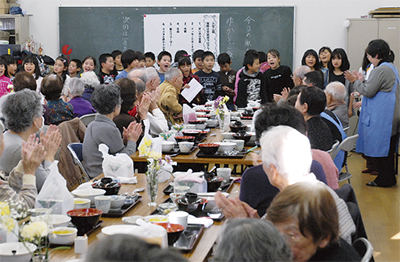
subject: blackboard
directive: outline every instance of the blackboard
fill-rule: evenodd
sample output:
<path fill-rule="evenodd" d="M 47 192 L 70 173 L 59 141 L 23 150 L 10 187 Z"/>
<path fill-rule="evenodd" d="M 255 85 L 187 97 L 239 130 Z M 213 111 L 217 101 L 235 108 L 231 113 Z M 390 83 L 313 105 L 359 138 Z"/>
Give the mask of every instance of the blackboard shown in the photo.
<path fill-rule="evenodd" d="M 60 6 L 59 11 L 59 24 L 60 50 L 71 59 L 75 58 L 82 59 L 89 55 L 98 58 L 100 54 L 112 51 L 116 49 L 122 50 L 125 40 L 125 45 L 134 50 L 144 51 L 143 30 L 143 14 L 177 14 L 200 13 L 220 13 L 220 52 L 230 52 L 233 57 L 232 68 L 239 69 L 242 65 L 245 51 L 249 49 L 266 52 L 270 49 L 277 49 L 281 55 L 281 65 L 293 66 L 294 26 L 294 7 L 66 7 Z M 129 34 L 124 36 L 124 17 L 129 17 Z"/>

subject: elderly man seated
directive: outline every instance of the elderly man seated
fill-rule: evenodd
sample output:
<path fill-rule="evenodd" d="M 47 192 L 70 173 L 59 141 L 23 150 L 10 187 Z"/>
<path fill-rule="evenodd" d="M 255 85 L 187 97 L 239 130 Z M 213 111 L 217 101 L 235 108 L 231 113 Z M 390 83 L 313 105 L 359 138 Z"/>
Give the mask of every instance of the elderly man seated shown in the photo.
<path fill-rule="evenodd" d="M 267 176 L 270 183 L 280 191 L 284 189 L 289 185 L 304 181 L 316 181 L 315 175 L 309 172 L 312 161 L 311 147 L 308 138 L 293 128 L 286 126 L 276 126 L 263 133 L 260 140 L 262 157 L 262 167 Z M 257 211 L 251 207 L 246 203 L 242 202 L 237 198 L 233 200 L 229 200 L 220 193 L 216 193 L 215 200 L 217 205 L 227 218 L 238 217 L 258 217 Z M 339 213 L 340 236 L 351 244 L 351 235 L 355 230 L 355 225 L 350 215 L 346 204 L 333 190 L 326 186 L 334 199 Z"/>
<path fill-rule="evenodd" d="M 23 141 L 21 151 L 21 159 L 16 167 L 11 171 L 10 175 L 6 178 L 4 173 L 0 170 L 0 202 L 8 200 L 20 201 L 21 200 L 30 208 L 34 207 L 37 194 L 35 172 L 45 157 L 46 153 L 43 146 L 37 141 L 35 134 L 31 134 L 28 139 L 27 142 Z M 2 154 L 5 146 L 3 136 L 4 126 L 0 121 L 0 155 Z M 21 184 L 20 190 L 16 190 L 11 187 L 12 184 Z"/>
<path fill-rule="evenodd" d="M 347 104 L 345 101 L 346 93 L 346 89 L 344 85 L 340 82 L 336 81 L 329 83 L 326 87 L 325 92 L 327 100 L 327 109 L 331 111 L 338 117 L 344 128 L 348 127 L 349 123 L 348 110 Z"/>
<path fill-rule="evenodd" d="M 167 120 L 171 125 L 178 124 L 182 123 L 182 107 L 179 103 L 179 96 L 180 92 L 183 82 L 183 77 L 182 73 L 179 69 L 175 68 L 171 68 L 166 71 L 165 76 L 165 80 L 160 86 L 160 98 L 158 104 L 161 110 L 164 114 Z"/>

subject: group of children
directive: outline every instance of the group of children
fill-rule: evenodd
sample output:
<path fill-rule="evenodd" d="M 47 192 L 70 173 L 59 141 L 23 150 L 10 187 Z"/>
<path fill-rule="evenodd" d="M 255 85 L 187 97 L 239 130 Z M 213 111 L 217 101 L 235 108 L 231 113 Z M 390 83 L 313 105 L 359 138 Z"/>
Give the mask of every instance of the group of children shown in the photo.
<path fill-rule="evenodd" d="M 220 96 L 227 96 L 231 99 L 226 103 L 230 110 L 234 110 L 235 106 L 241 108 L 246 107 L 249 102 L 256 101 L 261 103 L 272 102 L 274 94 L 280 94 L 284 88 L 293 88 L 292 73 L 290 67 L 280 64 L 280 53 L 274 49 L 269 50 L 267 54 L 261 51 L 251 50 L 246 51 L 243 61 L 243 67 L 237 71 L 231 68 L 232 61 L 227 53 L 218 54 L 217 61 L 220 69 L 219 73 L 213 70 L 216 58 L 211 51 L 196 50 L 191 56 L 183 49 L 176 52 L 173 63 L 171 54 L 167 51 L 160 52 L 157 57 L 151 52 L 143 53 L 129 49 L 123 52 L 116 50 L 110 53 L 101 54 L 98 60 L 100 67 L 97 76 L 101 84 L 109 84 L 120 78 L 126 77 L 130 71 L 136 68 L 153 67 L 157 61 L 160 83 L 164 82 L 164 74 L 171 67 L 178 67 L 183 73 L 183 84 L 182 89 L 187 88 L 190 81 L 194 78 L 203 86 L 203 90 L 189 103 L 181 95 L 179 99 L 180 103 L 203 104 Z M 349 83 L 344 77 L 344 72 L 350 67 L 345 50 L 338 48 L 332 51 L 329 47 L 322 47 L 319 51 L 319 55 L 312 49 L 307 50 L 303 55 L 302 64 L 309 66 L 311 70 L 320 71 L 324 79 L 324 86 L 333 81 L 341 81 L 348 89 Z M 62 56 L 58 56 L 54 62 L 53 73 L 60 76 L 65 88 L 72 77 L 80 77 L 80 72 L 96 72 L 97 60 L 92 56 L 85 57 L 82 62 L 77 59 L 68 60 Z M 0 60 L 0 96 L 9 93 L 13 76 L 16 72 L 17 68 L 16 60 L 11 55 L 3 55 Z M 34 55 L 28 55 L 23 61 L 21 70 L 33 75 L 37 83 L 37 91 L 40 90 L 42 76 L 38 60 Z M 63 95 L 68 95 L 64 90 Z"/>

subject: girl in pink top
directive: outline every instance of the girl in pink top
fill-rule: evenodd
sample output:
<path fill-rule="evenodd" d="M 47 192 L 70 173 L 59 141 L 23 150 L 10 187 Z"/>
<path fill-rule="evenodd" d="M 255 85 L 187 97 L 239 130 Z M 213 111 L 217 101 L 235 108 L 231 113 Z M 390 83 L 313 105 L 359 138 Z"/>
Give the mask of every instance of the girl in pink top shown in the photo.
<path fill-rule="evenodd" d="M 0 59 L 0 97 L 1 97 L 11 92 L 9 85 L 12 85 L 12 83 L 9 77 L 7 77 L 8 73 L 7 70 L 7 66 L 6 62 L 2 59 Z"/>

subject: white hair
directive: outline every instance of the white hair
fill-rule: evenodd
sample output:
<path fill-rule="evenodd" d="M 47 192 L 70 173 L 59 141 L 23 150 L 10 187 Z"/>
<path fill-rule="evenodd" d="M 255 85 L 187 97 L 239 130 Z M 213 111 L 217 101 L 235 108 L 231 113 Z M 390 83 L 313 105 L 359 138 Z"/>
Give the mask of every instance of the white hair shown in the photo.
<path fill-rule="evenodd" d="M 335 81 L 328 84 L 325 89 L 325 93 L 330 94 L 331 94 L 333 99 L 336 100 L 344 100 L 346 96 L 346 89 L 344 85 L 341 82 Z"/>
<path fill-rule="evenodd" d="M 84 84 L 82 80 L 78 78 L 72 78 L 69 83 L 68 88 L 68 92 L 70 93 L 71 97 L 79 96 L 83 96 L 82 95 L 84 91 Z"/>
<path fill-rule="evenodd" d="M 176 68 L 169 68 L 165 73 L 165 80 L 171 82 L 175 77 L 179 77 L 179 73 L 181 72 L 180 69 Z"/>
<path fill-rule="evenodd" d="M 264 165 L 268 167 L 272 164 L 277 168 L 279 174 L 284 178 L 289 181 L 289 185 L 300 181 L 304 181 L 306 177 L 310 174 L 310 169 L 312 161 L 312 156 L 310 143 L 308 138 L 293 128 L 288 126 L 275 126 L 266 131 L 263 132 L 260 141 L 262 152 L 262 161 Z"/>
<path fill-rule="evenodd" d="M 89 71 L 91 72 L 84 72 L 81 77 L 80 79 L 82 80 L 85 86 L 89 86 L 94 88 L 101 84 L 97 76 L 94 71 Z"/>
<path fill-rule="evenodd" d="M 148 82 L 159 77 L 157 72 L 155 68 L 153 67 L 149 67 L 144 69 L 146 81 L 144 82 Z"/>
<path fill-rule="evenodd" d="M 307 66 L 304 65 L 297 67 L 294 72 L 295 76 L 296 76 L 302 79 L 303 80 L 305 76 L 308 72 L 311 72 L 311 69 Z"/>
<path fill-rule="evenodd" d="M 134 80 L 136 78 L 141 79 L 144 83 L 145 81 L 145 73 L 144 69 L 140 68 L 141 69 L 137 68 L 134 68 L 136 69 L 132 69 L 128 74 L 128 77 L 129 79 Z"/>

